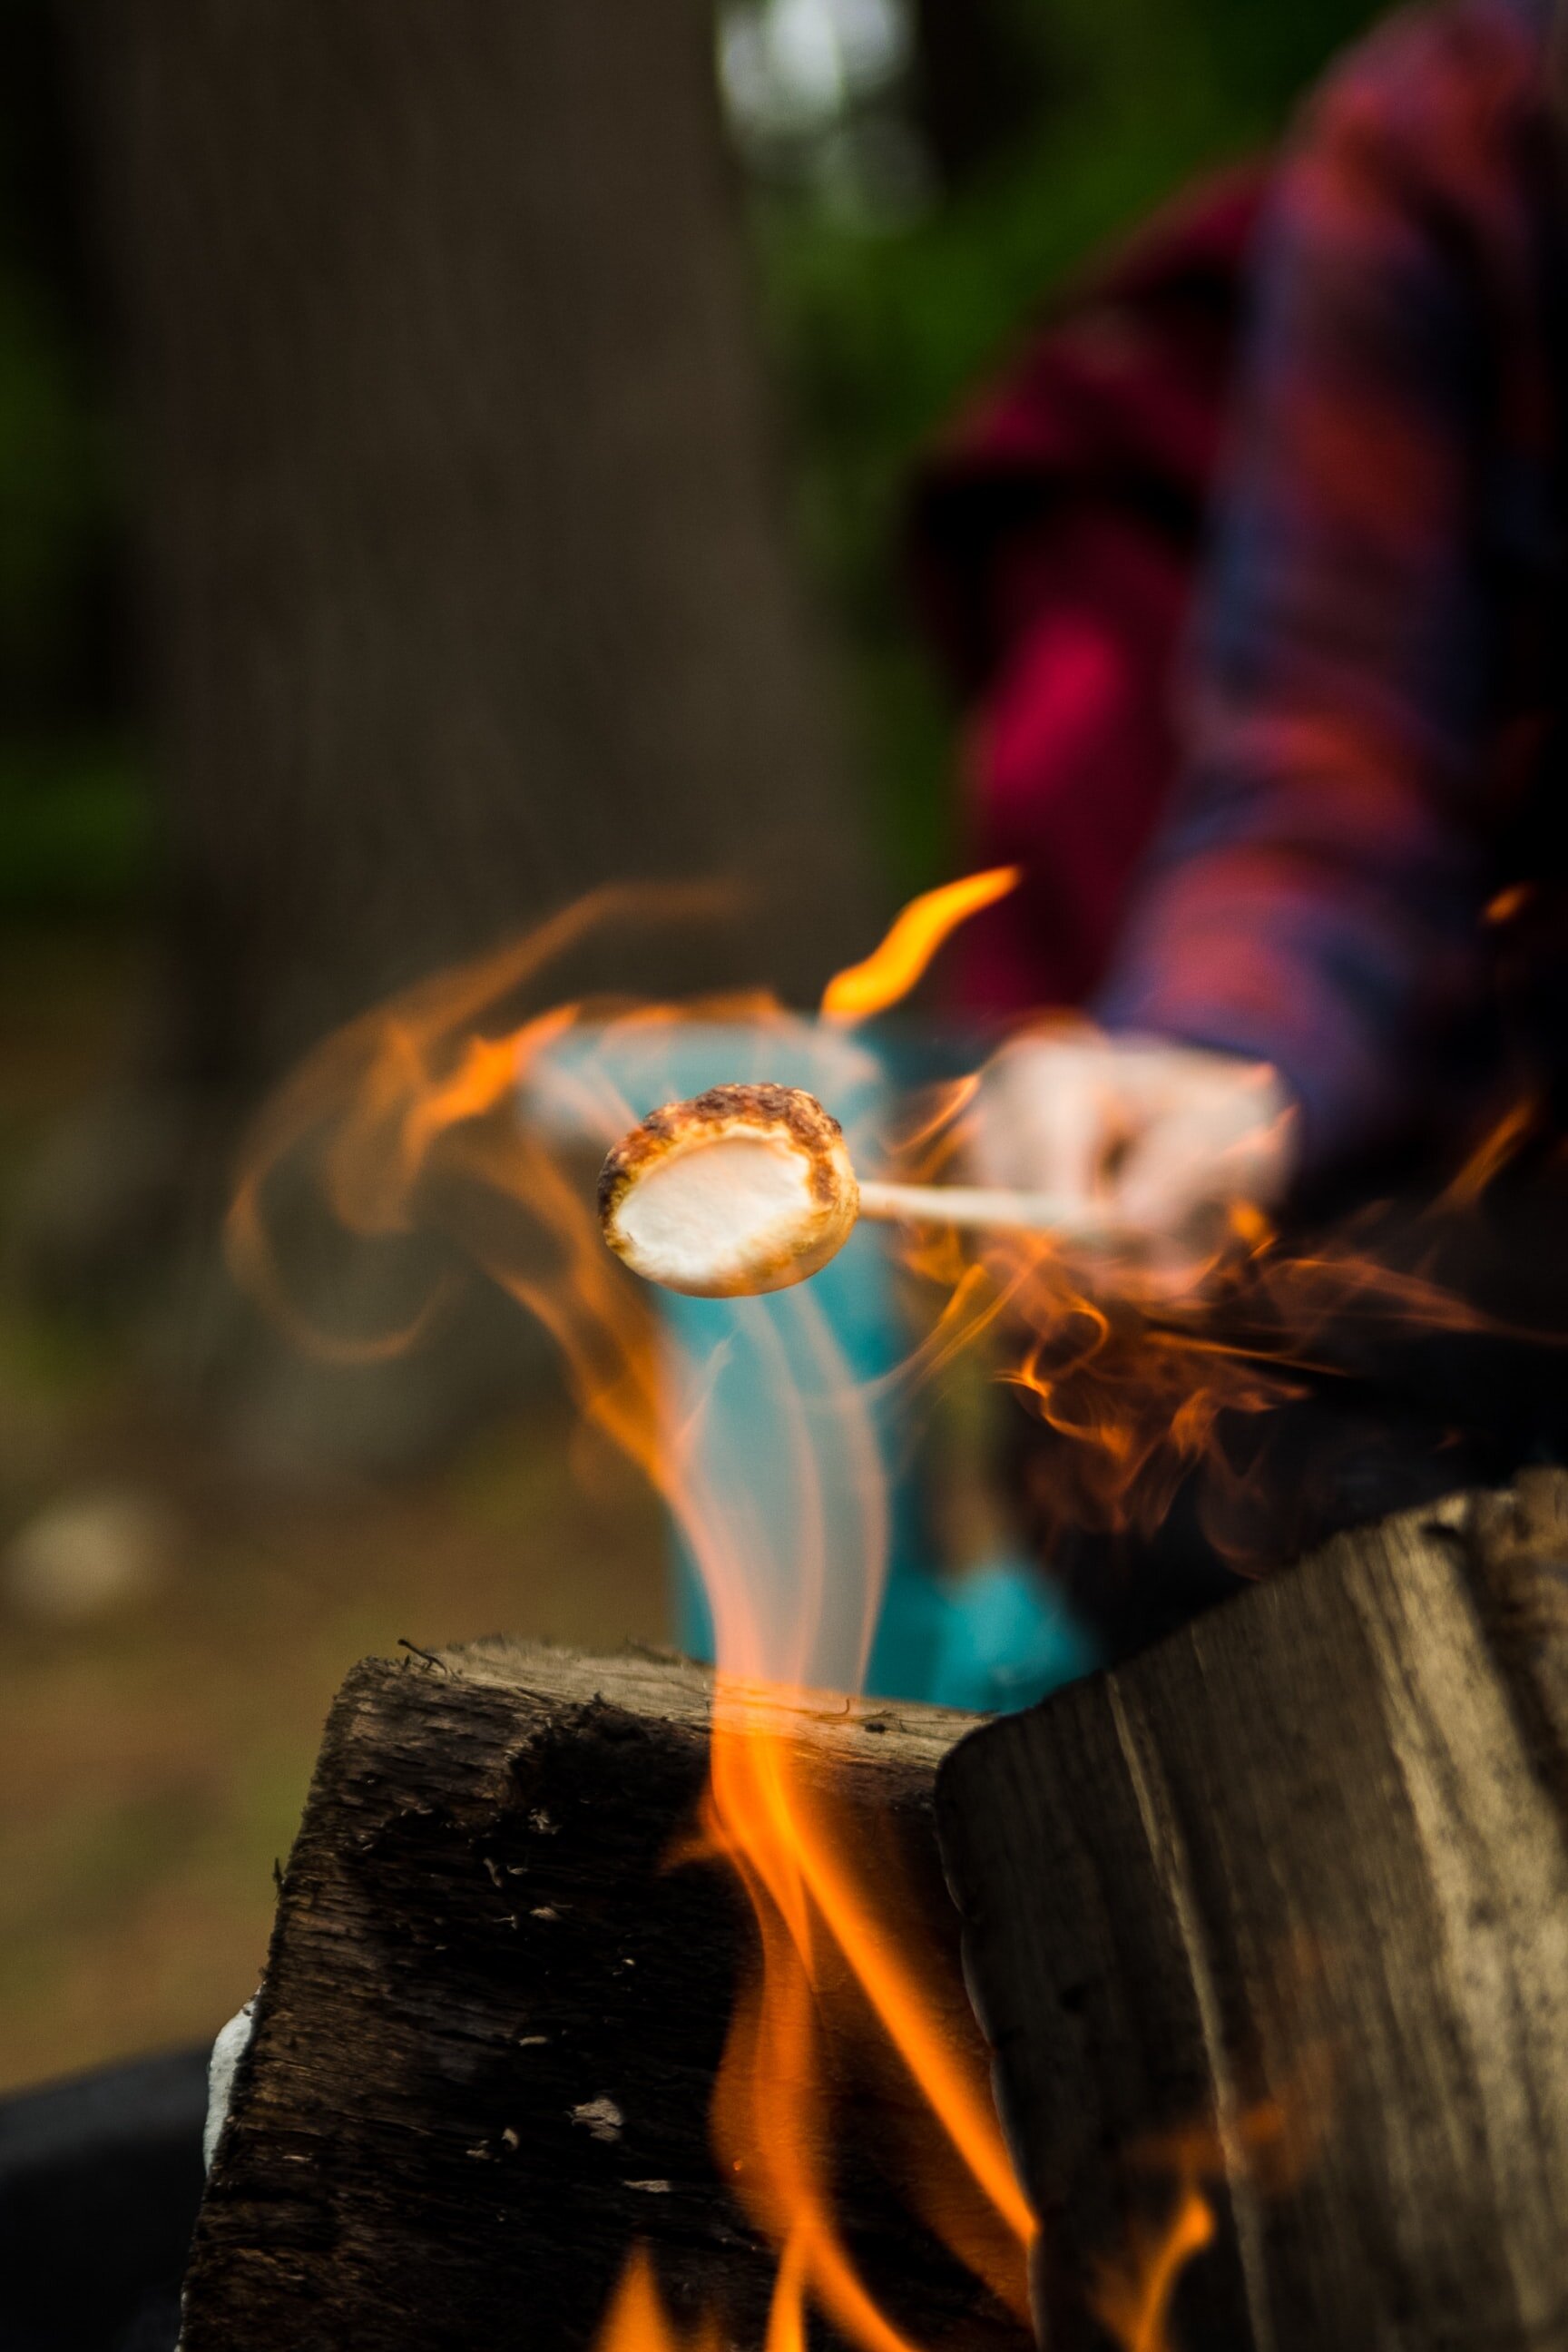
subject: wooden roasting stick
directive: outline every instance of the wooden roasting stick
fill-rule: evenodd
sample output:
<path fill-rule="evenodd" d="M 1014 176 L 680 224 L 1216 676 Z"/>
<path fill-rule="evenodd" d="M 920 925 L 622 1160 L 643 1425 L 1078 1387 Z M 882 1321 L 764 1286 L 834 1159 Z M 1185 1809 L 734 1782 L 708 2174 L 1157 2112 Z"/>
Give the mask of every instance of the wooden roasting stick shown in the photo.
<path fill-rule="evenodd" d="M 612 1150 L 601 1172 L 598 1206 L 607 1245 L 645 1279 L 689 1296 L 754 1296 L 790 1287 L 821 1270 L 841 1249 L 859 1218 L 985 1231 L 1029 1231 L 1082 1244 L 1109 1237 L 1105 1217 L 1096 1207 L 1034 1192 L 858 1181 L 838 1124 L 814 1097 L 801 1089 L 748 1083 L 717 1087 L 689 1101 L 667 1104 L 649 1115 Z"/>
<path fill-rule="evenodd" d="M 186 2284 L 183 2352 L 589 2352 L 633 2242 L 649 2246 L 666 2305 L 685 2328 L 717 2309 L 726 2346 L 762 2347 L 775 2263 L 716 2168 L 708 2130 L 712 2087 L 738 1987 L 752 1964 L 755 1930 L 731 1869 L 716 1862 L 670 1864 L 690 1830 L 708 1773 L 710 1679 L 705 1669 L 657 1654 L 593 1659 L 546 1647 L 498 1643 L 447 1653 L 432 1666 L 369 1661 L 353 1672 L 332 1710 L 297 1845 L 285 1874 L 255 2031 L 209 2183 Z M 901 1861 L 910 1886 L 907 1939 L 947 1973 L 946 2032 L 984 2057 L 957 1971 L 957 1922 L 942 1881 L 931 1818 L 936 1764 L 974 1718 L 928 1707 L 830 1700 L 777 1713 L 812 1786 L 828 1777 L 879 1897 Z M 839 2222 L 866 2277 L 914 2341 L 978 2352 L 1026 2352 L 1027 2333 L 942 2250 L 888 2164 L 916 2097 L 900 2067 L 868 2074 L 860 2011 L 826 2054 L 839 2090 L 834 2163 Z"/>
<path fill-rule="evenodd" d="M 946 1762 L 939 1791 L 939 1830 L 1020 2178 L 1044 2220 L 1036 2285 L 1048 2352 L 1097 2352 L 1140 2225 L 1158 2239 L 1203 2197 L 1215 2234 L 1180 2275 L 1168 2341 L 1235 2352 L 1557 2352 L 1568 2337 L 1568 1478 L 1525 1474 L 1516 1494 L 1431 1508 L 1352 1534 L 1127 1664 L 975 1736 Z"/>
<path fill-rule="evenodd" d="M 1088 1215 L 1080 1205 L 1047 1193 L 977 1186 L 928 1185 L 864 1180 L 858 1183 L 858 1212 L 861 1217 L 883 1223 L 942 1224 L 971 1231 L 1026 1231 L 1079 1237 L 1100 1231 L 1104 1220 Z"/>

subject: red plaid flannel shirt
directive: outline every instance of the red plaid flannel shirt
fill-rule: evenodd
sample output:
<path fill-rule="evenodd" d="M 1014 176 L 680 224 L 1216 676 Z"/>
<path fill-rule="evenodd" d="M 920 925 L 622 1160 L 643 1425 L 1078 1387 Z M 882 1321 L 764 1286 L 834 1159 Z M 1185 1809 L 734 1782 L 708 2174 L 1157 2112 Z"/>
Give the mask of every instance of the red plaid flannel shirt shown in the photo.
<path fill-rule="evenodd" d="M 1336 69 L 1310 109 L 1283 162 L 1258 250 L 1257 301 L 1213 553 L 1193 642 L 1184 782 L 1144 871 L 1099 1010 L 1111 1027 L 1163 1034 L 1273 1060 L 1302 1103 L 1309 1165 L 1322 1166 L 1446 1114 L 1487 998 L 1487 902 L 1512 876 L 1508 844 L 1530 793 L 1564 788 L 1542 753 L 1568 676 L 1562 499 L 1564 350 L 1568 347 L 1568 173 L 1546 75 L 1547 0 L 1450 0 L 1394 16 Z"/>

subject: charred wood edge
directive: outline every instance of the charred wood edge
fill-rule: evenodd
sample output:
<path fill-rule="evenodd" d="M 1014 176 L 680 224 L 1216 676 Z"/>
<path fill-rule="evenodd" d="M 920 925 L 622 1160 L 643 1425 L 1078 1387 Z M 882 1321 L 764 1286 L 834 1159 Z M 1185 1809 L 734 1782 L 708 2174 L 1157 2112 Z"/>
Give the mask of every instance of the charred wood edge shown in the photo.
<path fill-rule="evenodd" d="M 1568 1830 L 1568 1474 L 1552 1467 L 1522 1469 L 1509 1490 L 1475 1496 L 1448 1509 L 1435 1524 L 1440 1538 L 1457 1543 L 1488 1643 L 1507 1686 L 1532 1761 L 1560 1818 Z"/>
<path fill-rule="evenodd" d="M 673 1650 L 637 1642 L 606 1657 L 582 1654 L 566 1647 L 500 1636 L 433 1653 L 430 1671 L 442 1668 L 458 1684 L 499 1689 L 551 1706 L 605 1703 L 647 1717 L 706 1730 L 711 1721 L 714 1670 Z M 732 1681 L 728 1687 L 756 1712 L 758 1720 L 813 1754 L 879 1770 L 900 1766 L 932 1772 L 958 1740 L 982 1719 L 960 1711 L 916 1703 L 897 1706 L 833 1692 L 784 1694 L 765 1685 Z M 369 1660 L 354 1672 L 384 1675 L 420 1670 L 417 1664 Z M 895 1754 L 886 1752 L 889 1729 L 899 1734 Z"/>
<path fill-rule="evenodd" d="M 939 1775 L 938 1837 L 961 1914 L 972 1996 L 992 2046 L 999 2105 L 1023 2181 L 1046 2216 L 1036 2300 L 1053 2352 L 1107 2341 L 1059 2277 L 1091 2263 L 1127 2194 L 1126 2150 L 1141 2133 L 1205 2123 L 1227 2152 L 1220 2236 L 1178 2312 L 1179 2335 L 1264 2352 L 1325 2347 L 1349 2324 L 1369 2347 L 1568 2347 L 1568 2271 L 1553 2221 L 1568 2186 L 1568 2014 L 1561 1965 L 1568 1937 L 1568 1475 L 1525 1471 L 1509 1493 L 1464 1496 L 1353 1532 L 1127 1664 L 965 1740 Z M 1261 2194 L 1226 2146 L 1252 2058 L 1277 2089 L 1302 2029 L 1336 2042 L 1335 2126 L 1290 2212 Z M 1288 1920 L 1326 1935 L 1323 1980 L 1293 1988 L 1276 1938 Z"/>
<path fill-rule="evenodd" d="M 493 1636 L 434 1653 L 407 1647 L 397 1661 L 367 1657 L 352 1668 L 329 1712 L 297 1839 L 288 1863 L 273 1870 L 279 1898 L 257 1998 L 256 2029 L 237 2070 L 228 2118 L 243 2114 L 270 2007 L 268 1992 L 275 1953 L 288 1924 L 285 1901 L 305 1832 L 353 1764 L 353 1749 L 376 1696 L 403 1675 L 446 1675 L 453 1689 L 491 1689 L 542 1707 L 608 1705 L 690 1730 L 708 1731 L 711 1718 L 714 1670 L 676 1651 L 635 1642 L 612 1654 L 596 1656 L 549 1643 Z M 758 1707 L 761 1718 L 837 1769 L 845 1765 L 932 1781 L 942 1759 L 980 1719 L 957 1710 L 906 1702 L 898 1706 L 830 1693 L 787 1699 L 762 1686 L 732 1685 Z"/>
<path fill-rule="evenodd" d="M 634 1641 L 611 1654 L 595 1655 L 555 1643 L 491 1636 L 432 1652 L 405 1642 L 401 1659 L 366 1657 L 351 1669 L 329 1711 L 302 1816 L 302 1828 L 344 1769 L 348 1750 L 376 1694 L 401 1675 L 447 1676 L 455 1687 L 490 1688 L 543 1708 L 605 1705 L 684 1727 L 706 1731 L 711 1720 L 714 1669 L 671 1648 Z M 731 1688 L 758 1708 L 760 1721 L 831 1763 L 932 1775 L 950 1749 L 983 1718 L 945 1707 L 902 1702 L 897 1705 L 828 1692 L 785 1696 L 764 1686 L 736 1683 Z M 280 1895 L 288 1885 L 293 1853 L 275 1876 Z"/>
<path fill-rule="evenodd" d="M 352 1668 L 329 1711 L 294 1849 L 285 1865 L 273 1865 L 279 1900 L 256 2000 L 255 2028 L 236 2072 L 225 2130 L 248 2108 L 258 2053 L 265 2048 L 275 1958 L 289 1924 L 287 1906 L 297 1858 L 314 1821 L 353 1766 L 353 1750 L 378 1697 L 402 1675 L 445 1676 L 453 1691 L 489 1689 L 542 1709 L 607 1705 L 686 1729 L 707 1733 L 712 1712 L 714 1669 L 675 1650 L 637 1641 L 606 1656 L 581 1653 L 563 1645 L 494 1635 L 433 1653 L 406 1644 L 401 1659 L 365 1658 Z M 893 1709 L 883 1703 L 829 1693 L 786 1698 L 763 1687 L 737 1683 L 734 1691 L 757 1706 L 762 1719 L 837 1770 L 846 1764 L 933 1784 L 936 1769 L 948 1752 L 980 1719 L 960 1711 L 908 1702 Z"/>
<path fill-rule="evenodd" d="M 570 2352 L 592 2339 L 551 2303 L 551 2264 L 612 2280 L 634 2232 L 651 2245 L 682 2315 L 694 2316 L 713 2281 L 733 2275 L 740 2308 L 764 2307 L 773 2258 L 751 2238 L 710 2169 L 705 2091 L 687 2079 L 677 2161 L 634 2165 L 630 2118 L 626 2159 L 565 2124 L 572 2102 L 618 2085 L 609 2074 L 562 2095 L 565 2068 L 600 2063 L 588 2047 L 601 2026 L 629 2076 L 651 2063 L 653 2082 L 669 2080 L 665 2011 L 650 2021 L 658 2050 L 640 2055 L 589 1979 L 582 2039 L 533 2053 L 510 2077 L 507 2148 L 483 2147 L 484 2127 L 453 2136 L 469 2066 L 507 2067 L 520 2012 L 556 2000 L 561 1979 L 527 1899 L 499 1942 L 485 1857 L 528 1835 L 535 1758 L 553 1755 L 549 1772 L 575 1774 L 578 1740 L 600 1748 L 594 1805 L 626 1813 L 652 1862 L 686 1824 L 705 1769 L 713 1675 L 674 1654 L 638 1649 L 598 1659 L 548 1646 L 494 1640 L 459 1649 L 360 1663 L 334 1703 L 282 1891 L 250 2046 L 239 2067 L 187 2281 L 186 2336 L 196 2352 L 289 2340 L 298 2347 L 510 2347 L 516 2309 L 529 2308 L 537 2345 Z M 793 1744 L 808 1786 L 826 1786 L 890 1862 L 910 1832 L 922 1857 L 921 1915 L 955 1951 L 930 1822 L 937 1764 L 976 1718 L 938 1708 L 756 1691 L 753 1704 Z M 920 2285 L 931 2325 L 982 2352 L 1018 2352 L 1018 2325 L 966 2282 L 931 2271 L 924 2224 L 879 2187 L 876 2150 L 909 2091 L 896 2086 L 861 2116 L 849 2198 L 879 2260 Z M 542 1839 L 539 1873 L 579 1872 L 587 1908 L 616 1951 L 643 1951 L 639 1980 L 668 1942 L 683 1873 L 635 1886 L 606 1875 L 593 1807 L 576 1827 Z M 450 2219 L 559 2163 L 561 2184 L 596 2201 L 587 2237 L 531 2232 L 497 2243 Z M 711 1963 L 678 1970 L 681 1994 L 723 2027 L 733 1960 L 714 1948 Z M 404 2305 L 386 2276 L 415 2245 L 441 2274 L 437 2317 Z M 627 1718 L 642 1718 L 653 1745 L 622 1744 Z M 434 2107 L 423 2109 L 415 2077 L 434 2083 Z M 496 2273 L 482 2292 L 471 2281 L 481 2262 Z"/>

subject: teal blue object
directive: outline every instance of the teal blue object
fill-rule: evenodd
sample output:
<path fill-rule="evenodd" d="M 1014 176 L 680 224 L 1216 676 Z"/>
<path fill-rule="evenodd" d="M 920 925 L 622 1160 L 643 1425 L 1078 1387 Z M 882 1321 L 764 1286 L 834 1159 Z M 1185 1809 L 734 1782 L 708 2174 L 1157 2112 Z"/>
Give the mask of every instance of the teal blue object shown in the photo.
<path fill-rule="evenodd" d="M 1088 1639 L 1045 1581 L 1023 1562 L 998 1561 L 948 1580 L 931 1567 L 918 1466 L 910 1463 L 894 1373 L 912 1345 L 900 1308 L 887 1234 L 870 1224 L 859 1226 L 836 1258 L 801 1289 L 748 1300 L 694 1299 L 666 1292 L 658 1299 L 671 1396 L 692 1400 L 697 1449 L 723 1491 L 730 1524 L 755 1528 L 758 1551 L 786 1545 L 788 1529 L 803 1517 L 782 1400 L 809 1398 L 820 1381 L 818 1311 L 849 1377 L 870 1398 L 869 1417 L 888 1499 L 888 1568 L 864 1686 L 868 1695 L 994 1712 L 1023 1706 L 1097 1664 Z M 874 1169 L 882 1155 L 879 1129 L 892 1087 L 886 1063 L 859 1039 L 803 1020 L 781 1027 L 698 1024 L 600 1037 L 570 1036 L 552 1051 L 557 1076 L 593 1066 L 596 1095 L 609 1079 L 631 1118 L 722 1082 L 765 1081 L 807 1088 L 840 1119 L 856 1166 Z M 671 1528 L 674 1640 L 690 1656 L 712 1658 L 715 1634 L 705 1586 L 680 1532 Z"/>
<path fill-rule="evenodd" d="M 973 1569 L 942 1587 L 932 1672 L 924 1696 L 936 1704 L 984 1712 L 1005 1712 L 1028 1706 L 1067 1683 L 1079 1679 L 1103 1663 L 1089 1634 L 1026 1560 L 1000 1559 Z"/>
<path fill-rule="evenodd" d="M 779 1402 L 785 1378 L 796 1392 L 809 1391 L 815 1367 L 794 1292 L 742 1303 L 669 1297 L 660 1302 L 664 1328 L 672 1352 L 688 1360 L 688 1378 L 697 1378 L 721 1347 L 728 1347 L 722 1380 L 712 1388 L 703 1437 L 725 1461 L 741 1465 L 772 1528 L 784 1528 L 803 1516 L 779 1431 Z M 897 1468 L 900 1407 L 896 1392 L 872 1402 L 869 1417 L 880 1460 L 889 1514 L 886 1581 L 867 1672 L 866 1689 L 878 1696 L 912 1698 L 927 1695 L 938 1671 L 944 1630 L 942 1586 L 924 1563 L 922 1500 L 917 1477 Z M 881 1234 L 861 1226 L 810 1286 L 849 1374 L 861 1388 L 885 1380 L 907 1354 L 910 1339 L 898 1315 L 891 1266 Z M 713 1632 L 706 1591 L 684 1547 L 678 1538 L 675 1561 L 676 1642 L 691 1656 L 712 1657 Z"/>

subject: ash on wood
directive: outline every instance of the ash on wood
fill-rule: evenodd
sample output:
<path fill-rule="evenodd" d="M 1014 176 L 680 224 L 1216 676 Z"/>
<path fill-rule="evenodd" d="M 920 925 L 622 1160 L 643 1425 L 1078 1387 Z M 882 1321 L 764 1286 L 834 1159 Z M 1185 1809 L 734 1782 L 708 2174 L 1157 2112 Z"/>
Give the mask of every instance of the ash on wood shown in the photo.
<path fill-rule="evenodd" d="M 684 2325 L 715 2308 L 732 2344 L 761 2345 L 773 2267 L 709 2151 L 708 2108 L 737 1986 L 754 1958 L 754 1928 L 731 1870 L 718 1862 L 670 1864 L 707 1780 L 710 1677 L 688 1663 L 639 1655 L 596 1661 L 541 1648 L 487 1643 L 426 1664 L 361 1664 L 336 1702 L 282 1895 L 251 2046 L 208 2187 L 186 2285 L 184 2352 L 518 2352 L 590 2346 L 634 2240 L 650 2246 L 666 2304 Z M 946 1975 L 946 2024 L 981 2054 L 956 1969 L 957 1922 L 942 1885 L 931 1820 L 936 1764 L 973 1718 L 921 1708 L 843 1705 L 782 1716 L 808 1776 L 830 1775 L 880 1893 L 901 1870 L 911 1921 Z M 854 2011 L 826 2057 L 848 2116 L 832 2158 L 846 2235 L 868 2280 L 926 2343 L 1016 2352 L 1028 2336 L 921 2228 L 889 2159 L 916 2094 L 896 2069 L 870 2072 Z"/>
<path fill-rule="evenodd" d="M 1353 1534 L 1119 1669 L 975 1735 L 942 1768 L 938 1825 L 1015 2159 L 1044 2223 L 1033 2285 L 1049 2352 L 1105 2346 L 1106 2283 L 1139 2236 L 1173 2211 L 1184 2167 L 1215 2210 L 1215 2237 L 1181 2276 L 1169 2342 L 1245 2352 L 1543 2352 L 1568 2341 L 1568 1479 L 1542 1472 L 1510 1495 L 1445 1505 Z"/>

